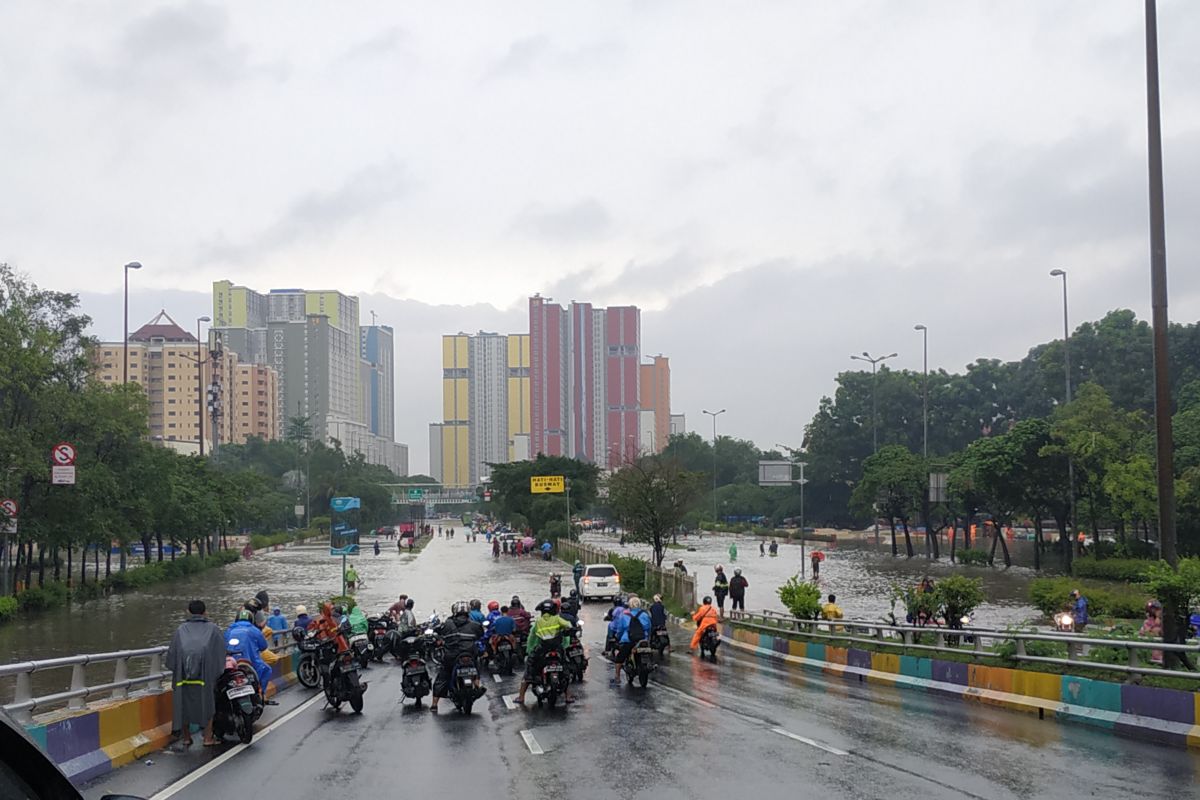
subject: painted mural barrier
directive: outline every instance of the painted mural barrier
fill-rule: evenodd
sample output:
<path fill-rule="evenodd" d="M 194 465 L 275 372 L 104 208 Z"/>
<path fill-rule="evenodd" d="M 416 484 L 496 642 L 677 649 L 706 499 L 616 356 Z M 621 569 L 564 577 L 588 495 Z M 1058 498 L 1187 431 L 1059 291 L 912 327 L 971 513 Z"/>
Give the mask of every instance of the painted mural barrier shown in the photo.
<path fill-rule="evenodd" d="M 722 623 L 723 639 L 735 648 L 775 658 L 801 668 L 847 679 L 937 693 L 1071 723 L 1080 723 L 1166 744 L 1200 749 L 1200 692 L 1127 684 L 1067 675 L 943 660 L 938 658 L 875 652 L 849 647 L 841 647 L 738 627 L 727 621 Z"/>

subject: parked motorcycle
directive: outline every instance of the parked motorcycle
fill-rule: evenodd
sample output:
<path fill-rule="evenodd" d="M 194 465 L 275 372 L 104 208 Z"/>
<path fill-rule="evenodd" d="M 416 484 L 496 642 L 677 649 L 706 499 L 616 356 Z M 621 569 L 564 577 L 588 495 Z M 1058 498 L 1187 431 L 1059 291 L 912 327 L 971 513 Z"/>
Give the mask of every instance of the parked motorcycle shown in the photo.
<path fill-rule="evenodd" d="M 481 683 L 480 675 L 476 660 L 472 655 L 464 653 L 458 657 L 451 671 L 450 686 L 450 697 L 458 711 L 465 715 L 470 714 L 473 703 L 487 691 Z"/>
<path fill-rule="evenodd" d="M 363 706 L 363 697 L 368 685 L 360 680 L 358 660 L 353 650 L 348 649 L 338 654 L 336 640 L 321 640 L 317 654 L 318 664 L 321 674 L 322 686 L 328 705 L 338 711 L 343 702 L 348 702 L 355 713 L 361 713 Z M 341 633 L 345 635 L 349 633 L 349 622 L 344 622 Z"/>
<path fill-rule="evenodd" d="M 570 635 L 570 643 L 566 650 L 565 657 L 571 679 L 578 683 L 582 683 L 588 664 L 582 641 L 582 623 L 577 623 Z"/>
<path fill-rule="evenodd" d="M 390 635 L 398 629 L 397 622 L 385 613 L 380 615 L 368 618 L 368 640 L 372 647 L 372 656 L 376 662 L 381 662 L 388 653 L 395 655 L 394 648 L 395 637 Z"/>
<path fill-rule="evenodd" d="M 401 641 L 400 648 L 404 654 L 401 660 L 403 671 L 401 688 L 403 696 L 415 700 L 419 706 L 423 697 L 430 693 L 432 681 L 428 661 L 429 655 L 436 645 L 437 639 L 431 627 L 422 632 L 413 628 Z"/>
<path fill-rule="evenodd" d="M 711 660 L 715 663 L 717 650 L 721 643 L 719 634 L 717 630 L 716 626 L 710 626 L 704 632 L 701 637 L 699 645 L 700 649 L 700 656 L 703 660 L 707 651 Z"/>
<path fill-rule="evenodd" d="M 642 688 L 648 686 L 649 676 L 652 671 L 656 670 L 658 666 L 652 658 L 652 651 L 649 640 L 643 639 L 636 644 L 631 651 L 623 666 L 628 683 L 633 685 L 635 677 Z"/>
<path fill-rule="evenodd" d="M 360 668 L 366 669 L 373 657 L 374 649 L 370 641 L 368 633 L 351 634 L 346 633 L 348 644 L 351 651 Z"/>
<path fill-rule="evenodd" d="M 251 743 L 254 731 L 253 726 L 263 713 L 264 701 L 257 674 L 252 665 L 245 661 L 237 661 L 230 655 L 226 660 L 225 670 L 218 678 L 215 689 L 215 713 L 213 719 L 213 734 L 219 740 L 230 734 L 236 735 L 242 743 Z"/>
<path fill-rule="evenodd" d="M 541 645 L 542 652 L 540 669 L 531 676 L 530 686 L 540 707 L 547 702 L 550 708 L 554 707 L 559 696 L 566 694 L 571 678 L 571 671 L 565 659 L 561 635 L 543 641 Z"/>
<path fill-rule="evenodd" d="M 657 653 L 660 659 L 664 658 L 665 651 L 670 645 L 669 635 L 666 627 L 657 627 L 652 631 L 651 640 L 651 646 Z"/>
<path fill-rule="evenodd" d="M 320 640 L 313 634 L 298 627 L 292 630 L 293 637 L 297 642 L 299 654 L 296 666 L 297 677 L 300 683 L 307 688 L 317 688 L 321 680 L 321 675 L 318 663 L 318 651 L 320 647 Z"/>

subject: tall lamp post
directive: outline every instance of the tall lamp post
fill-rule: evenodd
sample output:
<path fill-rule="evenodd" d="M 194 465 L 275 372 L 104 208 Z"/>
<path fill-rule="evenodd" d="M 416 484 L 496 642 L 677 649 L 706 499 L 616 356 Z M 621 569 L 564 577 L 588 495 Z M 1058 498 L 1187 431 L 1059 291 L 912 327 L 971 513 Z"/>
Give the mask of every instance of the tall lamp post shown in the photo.
<path fill-rule="evenodd" d="M 1072 390 L 1069 341 L 1068 297 L 1067 286 L 1067 271 L 1062 269 L 1054 269 L 1049 274 L 1053 277 L 1060 277 L 1062 281 L 1063 313 L 1064 350 L 1065 403 L 1069 404 L 1072 400 Z M 1068 452 L 1068 512 L 1067 517 L 1072 528 L 1068 533 L 1068 539 L 1066 543 L 1067 563 L 1071 562 L 1071 554 L 1074 544 L 1072 535 L 1074 526 L 1075 486 L 1072 458 Z"/>
<path fill-rule="evenodd" d="M 872 432 L 873 454 L 878 451 L 877 438 L 877 394 L 876 390 L 877 382 L 877 366 L 886 360 L 897 357 L 897 352 L 884 356 L 872 357 L 866 350 L 860 355 L 851 355 L 851 359 L 870 363 L 872 367 Z M 878 516 L 873 509 L 875 541 L 878 546 L 879 540 L 879 533 Z"/>
<path fill-rule="evenodd" d="M 142 268 L 142 263 L 134 261 L 127 263 L 124 267 L 124 326 L 123 349 L 123 383 L 127 384 L 129 380 L 128 345 L 128 301 L 129 271 L 132 269 L 136 270 Z"/>
<path fill-rule="evenodd" d="M 715 412 L 704 410 L 701 412 L 712 417 L 713 427 L 713 496 L 714 528 L 718 521 L 717 512 L 717 456 L 716 452 L 717 442 L 717 417 L 727 411 L 723 408 Z"/>
<path fill-rule="evenodd" d="M 211 318 L 207 316 L 199 316 L 197 320 L 197 352 L 196 356 L 198 389 L 198 432 L 199 454 L 202 458 L 204 454 L 204 426 L 205 404 L 205 389 L 203 375 L 203 369 L 205 362 L 202 352 L 201 324 L 205 322 L 211 322 Z"/>
<path fill-rule="evenodd" d="M 929 470 L 928 455 L 928 420 L 929 416 L 928 367 L 928 327 L 923 324 L 916 324 L 913 329 L 922 333 L 923 341 L 923 457 L 927 485 Z M 931 556 L 932 534 L 930 529 L 929 514 L 929 492 L 928 485 L 923 488 L 923 494 L 921 506 L 923 518 L 922 522 L 925 528 L 925 542 L 927 559 Z"/>

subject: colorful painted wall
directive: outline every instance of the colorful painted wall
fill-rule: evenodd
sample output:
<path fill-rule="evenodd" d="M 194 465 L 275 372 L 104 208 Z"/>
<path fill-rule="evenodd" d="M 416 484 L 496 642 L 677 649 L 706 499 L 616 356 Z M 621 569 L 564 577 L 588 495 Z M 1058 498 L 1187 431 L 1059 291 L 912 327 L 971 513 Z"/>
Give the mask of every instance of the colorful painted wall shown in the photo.
<path fill-rule="evenodd" d="M 158 693 L 142 695 L 92 706 L 82 711 L 61 711 L 35 718 L 35 723 L 26 726 L 27 732 L 77 785 L 166 747 L 171 739 L 173 697 L 171 690 Z M 289 654 L 275 663 L 267 697 L 282 690 L 295 681 L 295 655 Z"/>
<path fill-rule="evenodd" d="M 723 636 L 733 647 L 770 655 L 800 667 L 850 679 L 939 693 L 1066 722 L 1083 723 L 1179 746 L 1200 748 L 1200 693 L 1151 687 L 1011 668 L 971 664 L 932 658 L 873 652 L 801 640 L 723 624 Z"/>

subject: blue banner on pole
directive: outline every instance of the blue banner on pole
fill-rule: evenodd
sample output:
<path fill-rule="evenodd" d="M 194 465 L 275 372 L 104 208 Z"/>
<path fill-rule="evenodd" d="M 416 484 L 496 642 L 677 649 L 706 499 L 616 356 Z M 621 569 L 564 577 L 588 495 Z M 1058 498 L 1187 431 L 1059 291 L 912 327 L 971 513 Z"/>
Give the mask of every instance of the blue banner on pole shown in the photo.
<path fill-rule="evenodd" d="M 359 536 L 358 519 L 361 507 L 360 497 L 335 497 L 330 500 L 331 515 L 330 534 L 330 556 L 338 556 L 357 555 L 359 551 Z"/>
<path fill-rule="evenodd" d="M 361 509 L 360 497 L 335 497 L 330 500 L 331 510 L 338 512 L 344 512 L 355 509 Z"/>

